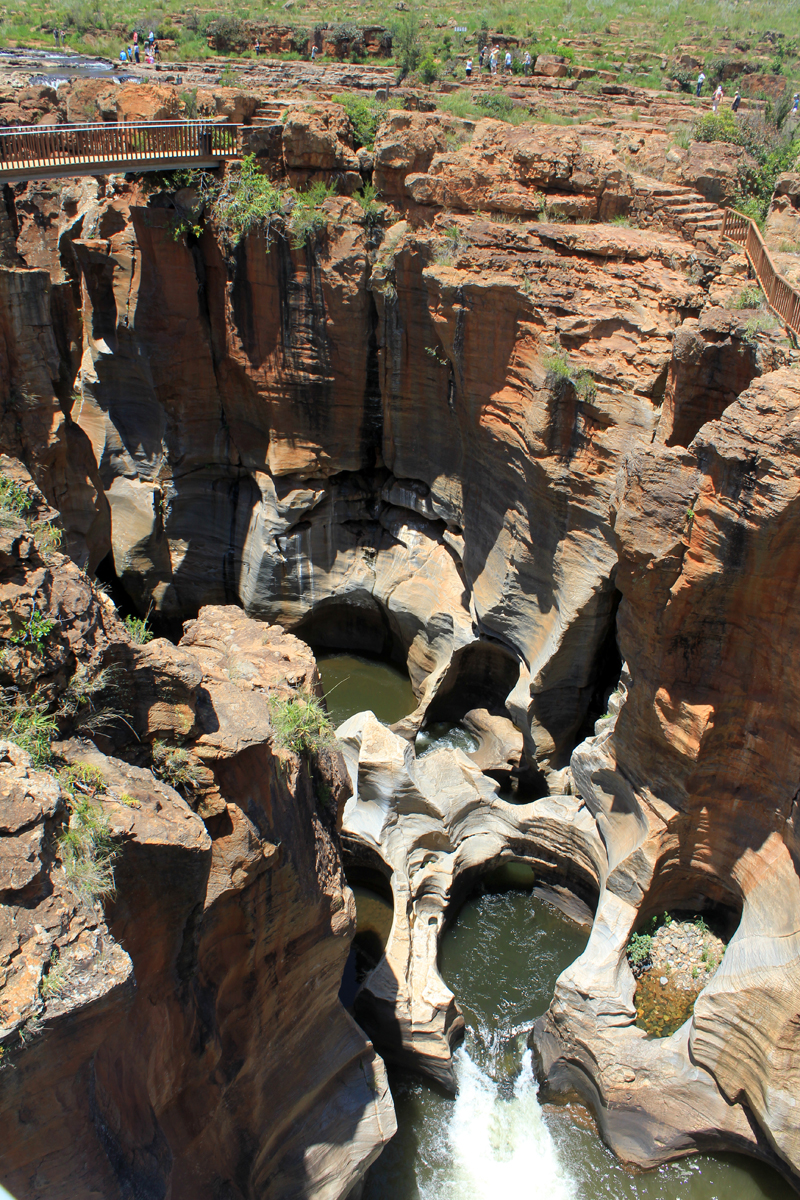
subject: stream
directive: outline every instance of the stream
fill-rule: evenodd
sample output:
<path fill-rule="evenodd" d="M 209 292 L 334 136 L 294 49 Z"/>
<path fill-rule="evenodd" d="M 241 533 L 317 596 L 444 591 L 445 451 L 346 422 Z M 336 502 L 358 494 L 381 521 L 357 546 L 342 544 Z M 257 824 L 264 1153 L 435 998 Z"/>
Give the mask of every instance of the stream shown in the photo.
<path fill-rule="evenodd" d="M 698 1155 L 647 1172 L 626 1168 L 602 1143 L 590 1113 L 580 1105 L 541 1105 L 526 1039 L 531 1024 L 548 1008 L 557 976 L 582 952 L 589 933 L 526 890 L 489 891 L 469 899 L 441 940 L 440 971 L 462 1007 L 467 1027 L 466 1039 L 455 1055 L 458 1092 L 455 1098 L 433 1083 L 409 1072 L 388 1069 L 399 1129 L 368 1174 L 362 1200 L 492 1200 L 508 1194 L 519 1200 L 790 1200 L 797 1195 L 776 1172 L 744 1155 Z M 387 723 L 399 720 L 416 706 L 406 673 L 390 665 L 350 655 L 333 655 L 318 662 L 334 724 L 368 707 Z M 389 901 L 362 887 L 355 888 L 359 925 L 385 940 L 392 921 Z M 469 747 L 466 732 L 447 725 L 417 737 L 417 752 L 441 744 Z"/>

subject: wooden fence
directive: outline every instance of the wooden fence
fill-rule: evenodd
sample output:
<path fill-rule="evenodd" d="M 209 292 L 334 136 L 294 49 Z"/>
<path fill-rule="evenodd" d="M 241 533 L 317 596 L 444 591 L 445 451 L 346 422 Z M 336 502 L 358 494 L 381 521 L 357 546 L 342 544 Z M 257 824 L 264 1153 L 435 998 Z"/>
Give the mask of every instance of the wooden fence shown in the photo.
<path fill-rule="evenodd" d="M 724 237 L 743 247 L 770 307 L 784 324 L 796 334 L 800 334 L 800 294 L 777 270 L 755 222 L 737 211 L 729 208 L 726 212 L 722 232 Z"/>
<path fill-rule="evenodd" d="M 146 164 L 168 168 L 171 162 L 209 162 L 239 156 L 238 126 L 197 121 L 173 122 L 69 124 L 28 127 L 17 126 L 0 131 L 0 180 L 89 173 L 89 168 L 95 167 L 98 174 L 110 169 L 140 170 Z"/>

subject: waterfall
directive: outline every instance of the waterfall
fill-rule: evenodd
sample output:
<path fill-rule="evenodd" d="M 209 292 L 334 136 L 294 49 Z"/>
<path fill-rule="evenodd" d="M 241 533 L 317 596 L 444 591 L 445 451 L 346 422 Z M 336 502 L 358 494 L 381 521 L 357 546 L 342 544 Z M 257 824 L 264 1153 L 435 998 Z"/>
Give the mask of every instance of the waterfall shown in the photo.
<path fill-rule="evenodd" d="M 435 1144 L 420 1146 L 430 1171 L 429 1178 L 420 1189 L 421 1200 L 494 1200 L 501 1196 L 512 1196 L 520 1200 L 575 1200 L 577 1193 L 574 1181 L 559 1158 L 554 1142 L 544 1122 L 529 1050 L 524 1051 L 521 1071 L 510 1087 L 498 1082 L 464 1046 L 455 1055 L 458 1091 L 449 1120 L 439 1134 Z"/>

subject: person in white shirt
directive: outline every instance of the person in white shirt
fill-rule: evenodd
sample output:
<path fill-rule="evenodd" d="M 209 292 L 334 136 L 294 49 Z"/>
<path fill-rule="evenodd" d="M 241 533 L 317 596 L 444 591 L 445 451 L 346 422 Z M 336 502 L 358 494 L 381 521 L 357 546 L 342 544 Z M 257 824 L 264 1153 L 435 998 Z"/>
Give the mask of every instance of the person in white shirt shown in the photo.
<path fill-rule="evenodd" d="M 718 86 L 713 95 L 712 104 L 712 110 L 714 114 L 716 114 L 720 103 L 723 97 L 724 93 L 721 85 Z"/>
<path fill-rule="evenodd" d="M 701 70 L 698 76 L 696 91 L 696 96 L 700 97 L 703 84 L 705 81 L 706 77 L 703 71 Z"/>

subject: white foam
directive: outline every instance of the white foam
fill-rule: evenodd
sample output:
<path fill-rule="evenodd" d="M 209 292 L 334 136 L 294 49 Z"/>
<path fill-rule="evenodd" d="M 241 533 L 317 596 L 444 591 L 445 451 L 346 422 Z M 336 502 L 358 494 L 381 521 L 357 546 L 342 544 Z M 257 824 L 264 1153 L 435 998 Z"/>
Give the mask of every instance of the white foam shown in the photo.
<path fill-rule="evenodd" d="M 439 1146 L 433 1176 L 419 1191 L 423 1200 L 493 1200 L 512 1195 L 515 1200 L 575 1200 L 577 1193 L 575 1182 L 559 1159 L 556 1148 L 543 1119 L 529 1049 L 523 1054 L 521 1072 L 509 1097 L 503 1097 L 497 1084 L 471 1057 L 466 1047 L 462 1047 L 455 1057 L 458 1092 L 446 1131 L 446 1146 Z"/>

